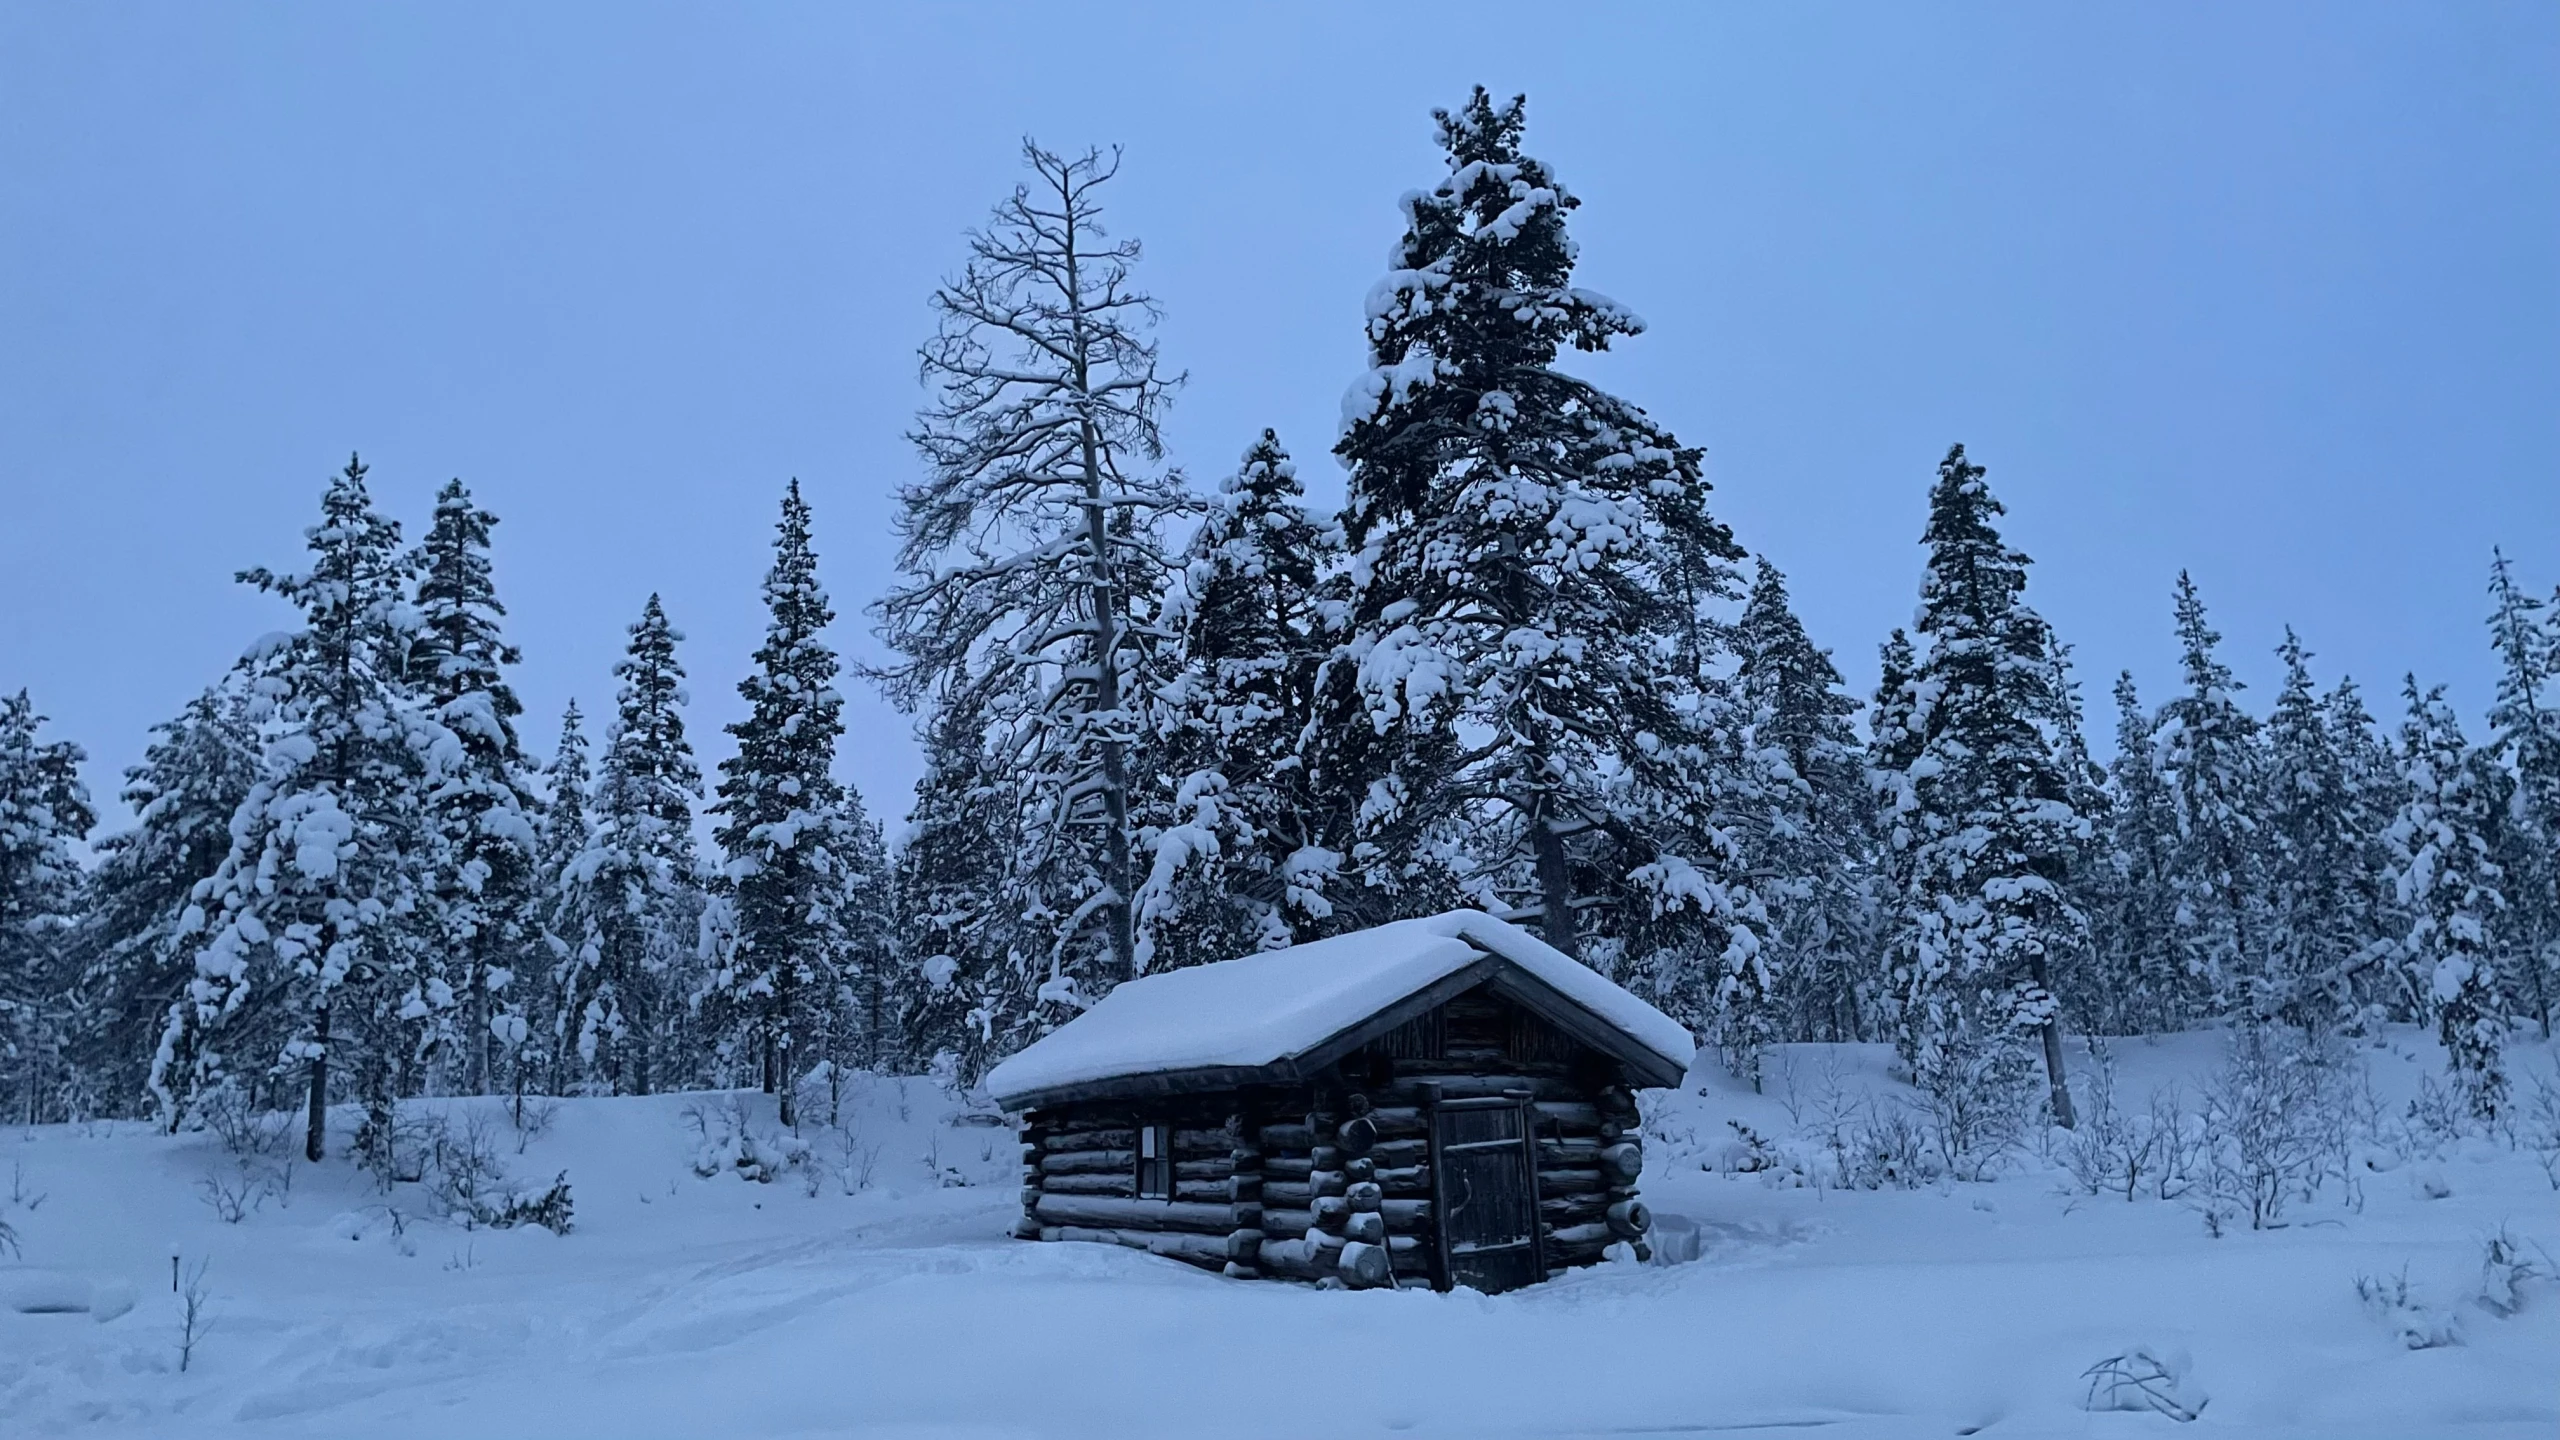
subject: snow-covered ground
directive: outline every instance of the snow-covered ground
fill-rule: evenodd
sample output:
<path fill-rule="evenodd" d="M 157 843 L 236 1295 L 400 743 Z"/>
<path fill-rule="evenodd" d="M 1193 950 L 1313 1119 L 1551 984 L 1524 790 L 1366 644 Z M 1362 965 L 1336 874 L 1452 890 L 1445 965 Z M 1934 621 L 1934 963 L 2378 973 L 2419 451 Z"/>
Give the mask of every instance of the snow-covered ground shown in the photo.
<path fill-rule="evenodd" d="M 1685 1264 L 1613 1264 L 1513 1295 L 1347 1292 L 1233 1281 L 1119 1248 L 1012 1242 L 1016 1158 L 1009 1131 L 952 1123 L 959 1107 L 926 1081 L 861 1080 L 847 1130 L 808 1129 L 809 1154 L 766 1184 L 737 1178 L 737 1144 L 713 1148 L 723 1173 L 697 1174 L 703 1139 L 742 1115 L 780 1166 L 766 1097 L 683 1096 L 561 1102 L 544 1131 L 522 1141 L 497 1102 L 428 1102 L 458 1133 L 476 1106 L 512 1177 L 537 1189 L 565 1169 L 575 1194 L 573 1231 L 459 1229 L 409 1186 L 389 1195 L 337 1157 L 226 1224 L 205 1184 L 245 1173 L 213 1135 L 160 1136 L 126 1125 L 0 1131 L 0 1213 L 24 1252 L 0 1261 L 0 1435 L 165 1436 L 1222 1436 L 1987 1435 L 2551 1436 L 2560 1430 L 2560 1283 L 2527 1279 L 2511 1316 L 2481 1302 L 2484 1243 L 2500 1230 L 2560 1252 L 2560 1199 L 2531 1150 L 2494 1135 L 2427 1142 L 2406 1159 L 2367 1149 L 2354 1192 L 2334 1181 L 2277 1229 L 2210 1235 L 2190 1203 L 2075 1194 L 2063 1167 L 2031 1145 L 1989 1182 L 1846 1191 L 1824 1184 L 1811 1113 L 1843 1097 L 1892 1093 L 1873 1047 L 1788 1047 L 1757 1096 L 1703 1059 L 1687 1088 L 1653 1106 L 1647 1194 L 1667 1235 L 1694 1225 L 1701 1256 Z M 2195 1084 L 2217 1064 L 2223 1038 L 2202 1034 L 2118 1045 L 2118 1096 L 2137 1106 L 2155 1085 Z M 2139 1350 L 2176 1375 L 2159 1387 L 2201 1418 L 2084 1410 L 2093 1363 Z M 2440 1058 L 2407 1034 L 2363 1054 L 2394 1118 Z M 201 1276 L 210 1322 L 183 1374 L 171 1256 Z M 2356 1282 L 2405 1278 L 2414 1301 L 2397 1309 L 2360 1300 Z M 1738 1137 L 1733 1120 L 1770 1139 L 1771 1170 Z M 2550 1049 L 2515 1052 L 2519 1070 L 2549 1072 Z M 2412 1330 L 2454 1342 L 2411 1349 Z"/>

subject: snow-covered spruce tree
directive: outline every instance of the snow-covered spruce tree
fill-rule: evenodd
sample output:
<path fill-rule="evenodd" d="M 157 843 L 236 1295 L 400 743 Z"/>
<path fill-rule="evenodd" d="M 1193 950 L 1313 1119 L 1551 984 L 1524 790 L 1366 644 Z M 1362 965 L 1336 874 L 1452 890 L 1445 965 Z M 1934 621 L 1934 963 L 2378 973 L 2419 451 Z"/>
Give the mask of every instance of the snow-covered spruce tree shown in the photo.
<path fill-rule="evenodd" d="M 495 516 L 476 506 L 458 478 L 438 491 L 432 524 L 415 558 L 419 626 L 410 653 L 410 685 L 456 743 L 440 764 L 441 780 L 428 800 L 429 820 L 437 843 L 426 901 L 435 962 L 458 999 L 453 1019 L 460 1054 L 452 1062 L 464 1093 L 489 1094 L 499 1053 L 517 1060 L 530 1033 L 520 993 L 510 993 L 517 977 L 538 961 L 534 909 L 537 796 L 515 724 L 523 709 L 503 671 L 521 658 L 499 633 L 505 610 L 496 597 L 488 550 Z"/>
<path fill-rule="evenodd" d="M 753 670 L 738 688 L 751 713 L 728 728 L 738 752 L 723 763 L 714 811 L 724 858 L 713 914 L 705 922 L 707 974 L 700 994 L 722 1056 L 759 1073 L 764 1090 L 779 1094 L 781 1123 L 795 1124 L 795 1085 L 840 1014 L 859 944 L 850 908 L 860 887 L 886 879 L 859 871 L 864 835 L 859 800 L 831 774 L 842 726 L 837 657 L 822 635 L 834 615 L 818 579 L 807 508 L 795 479 L 784 498 L 774 560 L 762 588 L 770 621 Z"/>
<path fill-rule="evenodd" d="M 529 996 L 529 1025 L 544 1047 L 538 1088 L 556 1094 L 587 1069 L 577 1049 L 582 1027 L 579 981 L 597 972 L 601 962 L 602 930 L 597 892 L 580 862 L 593 848 L 594 831 L 587 816 L 591 771 L 581 712 L 574 699 L 566 704 L 553 757 L 542 775 L 546 801 L 537 826 L 535 920 L 546 964 L 539 993 Z M 519 1079 L 528 1065 L 518 1065 Z"/>
<path fill-rule="evenodd" d="M 1829 653 L 1815 646 L 1791 608 L 1783 575 L 1764 556 L 1733 638 L 1744 723 L 1744 751 L 1760 804 L 1748 823 L 1746 847 L 1769 923 L 1770 969 L 1783 980 L 1784 1032 L 1799 1039 L 1859 1040 L 1883 987 L 1873 968 L 1875 882 L 1866 765 L 1850 720 L 1860 706 L 1845 692 Z"/>
<path fill-rule="evenodd" d="M 306 1156 L 323 1159 L 332 1069 L 352 1060 L 356 1092 L 378 1126 L 411 1083 L 421 1047 L 453 996 L 425 962 L 417 918 L 420 884 L 436 853 L 425 805 L 434 762 L 456 743 L 406 686 L 407 655 L 417 624 L 397 525 L 374 509 L 361 460 L 353 459 L 323 494 L 321 523 L 306 532 L 312 568 L 295 576 L 248 570 L 240 577 L 301 611 L 301 628 L 263 640 L 244 662 L 263 743 L 258 780 L 230 824 L 232 845 L 185 924 L 206 934 L 187 993 L 172 1009 L 151 1080 L 175 1125 L 191 1091 L 239 1064 L 307 1080 Z"/>
<path fill-rule="evenodd" d="M 1735 1019 L 1744 1045 L 1766 1017 L 1774 984 L 1749 917 L 1757 901 L 1739 875 L 1729 805 L 1740 779 L 1732 701 L 1695 663 L 1701 606 L 1738 592 L 1738 546 L 1707 510 L 1699 455 L 1628 403 L 1554 367 L 1564 348 L 1595 351 L 1642 328 L 1631 312 L 1570 282 L 1576 253 L 1564 220 L 1576 203 L 1541 162 L 1522 154 L 1523 101 L 1496 104 L 1480 87 L 1461 110 L 1436 114 L 1449 170 L 1433 188 L 1404 198 L 1408 227 L 1369 303 L 1370 367 L 1346 396 L 1338 457 L 1348 466 L 1349 626 L 1329 675 L 1325 729 L 1360 743 L 1327 763 L 1327 784 L 1356 822 L 1338 851 L 1369 896 L 1336 898 L 1390 915 L 1434 868 L 1433 840 L 1464 829 L 1469 891 L 1535 919 L 1548 942 L 1619 972 L 1637 971 L 1672 1011 L 1702 1028 Z"/>
<path fill-rule="evenodd" d="M 2423 1018 L 2423 1009 L 2413 1009 L 2398 959 L 2411 920 L 2396 898 L 2400 861 L 2390 840 L 2390 830 L 2406 804 L 2410 791 L 2399 759 L 2365 704 L 2352 677 L 2344 677 L 2321 702 L 2332 752 L 2337 756 L 2342 780 L 2343 831 L 2349 843 L 2349 861 L 2341 872 L 2342 932 L 2367 938 L 2363 957 L 2352 967 L 2347 988 L 2353 1007 L 2350 1029 L 2365 1034 L 2387 1020 Z"/>
<path fill-rule="evenodd" d="M 1006 778 L 991 767 L 984 746 L 987 729 L 980 690 L 961 672 L 932 700 L 923 734 L 926 764 L 895 865 L 896 932 L 903 952 L 897 1010 L 902 1063 L 920 1068 L 941 1053 L 952 1054 L 963 1077 L 973 1083 L 1004 1052 L 998 1048 L 998 1017 L 1027 1015 L 1014 987 L 1019 978 L 1012 966 L 1015 915 L 1004 904 L 1023 811 Z"/>
<path fill-rule="evenodd" d="M 969 239 L 969 262 L 932 297 L 940 327 L 922 349 L 923 375 L 936 392 L 913 433 L 931 474 L 900 492 L 901 581 L 876 605 L 884 637 L 900 659 L 874 673 L 894 702 L 911 711 L 932 699 L 972 707 L 988 721 L 985 761 L 1023 810 L 1007 897 L 1006 973 L 979 992 L 998 1051 L 1014 1048 L 1135 973 L 1132 751 L 1144 728 L 1132 705 L 1157 684 L 1131 601 L 1159 591 L 1168 565 L 1158 539 L 1161 519 L 1187 505 L 1178 477 L 1145 469 L 1161 455 L 1160 415 L 1176 379 L 1162 376 L 1151 332 L 1155 306 L 1133 283 L 1139 244 L 1106 234 L 1100 192 L 1117 171 L 1118 153 L 1064 157 L 1025 142 L 1031 175 Z"/>
<path fill-rule="evenodd" d="M 581 916 L 584 938 L 557 931 L 568 944 L 562 1023 L 584 1085 L 616 1093 L 646 1093 L 680 1086 L 696 1072 L 685 1026 L 703 910 L 703 882 L 691 828 L 702 781 L 681 714 L 689 699 L 675 649 L 681 639 L 654 593 L 630 631 L 626 654 L 614 669 L 620 683 L 616 713 L 588 808 L 589 848 L 571 867 L 567 884 L 586 893 L 560 896 L 556 902 Z"/>
<path fill-rule="evenodd" d="M 2338 1030 L 2357 1021 L 2356 970 L 2378 959 L 2387 937 L 2368 928 L 2369 917 L 2353 893 L 2371 838 L 2359 832 L 2344 765 L 2335 745 L 2331 718 L 2310 682 L 2308 653 L 2289 627 L 2278 651 L 2286 676 L 2266 728 L 2263 833 L 2268 916 L 2267 973 L 2286 982 L 2274 1013 L 2314 1034 Z"/>
<path fill-rule="evenodd" d="M 2552 702 L 2560 693 L 2560 621 L 2540 599 L 2516 588 L 2507 557 L 2493 550 L 2490 629 L 2500 664 L 2500 679 L 2489 716 L 2490 734 L 2484 750 L 2514 776 L 2514 805 L 2503 832 L 2509 841 L 2499 858 L 2505 872 L 2515 986 L 2515 1009 L 2531 1011 L 2548 1037 L 2554 1000 L 2560 998 L 2560 710 Z"/>
<path fill-rule="evenodd" d="M 38 739 L 43 722 L 24 689 L 0 699 L 0 1081 L 0 1114 L 31 1124 L 55 1117 L 77 1086 L 66 1057 L 73 991 L 66 940 L 80 909 L 83 875 L 72 850 L 96 821 L 77 770 L 84 754 L 74 743 Z"/>
<path fill-rule="evenodd" d="M 2060 882 L 2067 900 L 2085 918 L 2103 914 L 2113 895 L 2112 860 L 2108 850 L 2113 818 L 2107 770 L 2095 762 L 2089 751 L 2078 682 L 2071 665 L 2072 646 L 2049 635 L 2046 692 L 2051 708 L 2041 719 L 2059 772 L 2064 778 L 2066 804 L 2083 823 L 2071 832 Z M 2110 977 L 2103 967 L 2100 944 L 2093 925 L 2083 925 L 2079 947 L 2054 953 L 2048 960 L 2049 981 L 2065 1017 L 2094 1014 Z"/>
<path fill-rule="evenodd" d="M 2502 1061 L 2507 1020 L 2494 940 L 2504 906 L 2494 854 L 2500 807 L 2490 768 L 2468 747 L 2440 686 L 2423 692 L 2412 675 L 2404 687 L 2409 709 L 2399 747 L 2409 796 L 2389 833 L 2398 863 L 2397 896 L 2413 923 L 2403 943 L 2406 984 L 2419 1013 L 2434 1020 L 2451 1070 L 2477 1116 L 2494 1118 L 2509 1089 Z"/>
<path fill-rule="evenodd" d="M 2023 598 L 2028 558 L 2005 544 L 1993 522 L 2004 510 L 1958 444 L 1940 465 L 1924 539 L 1929 555 L 1917 628 L 1927 647 L 1913 674 L 1908 731 L 1919 739 L 1911 761 L 1892 781 L 1894 845 L 1905 853 L 1891 957 L 1898 1047 L 1923 1086 L 1952 1087 L 2024 1069 L 2020 1043 L 2040 1034 L 2054 1120 L 2072 1124 L 2050 964 L 2085 943 L 2086 922 L 2063 888 L 2070 854 L 2089 826 L 2072 808 L 2075 785 L 2054 754 L 2051 634 Z"/>
<path fill-rule="evenodd" d="M 1213 961 L 1309 937 L 1332 914 L 1323 889 L 1340 857 L 1316 844 L 1306 768 L 1299 753 L 1312 713 L 1314 680 L 1325 642 L 1318 591 L 1339 541 L 1308 516 L 1294 466 L 1273 432 L 1266 430 L 1213 501 L 1169 593 L 1163 625 L 1179 638 L 1179 665 L 1158 691 L 1158 787 L 1141 840 L 1151 868 L 1138 893 L 1136 921 L 1141 969 L 1155 970 Z"/>
<path fill-rule="evenodd" d="M 2119 674 L 2114 691 L 2118 711 L 2116 753 L 2111 763 L 2106 897 L 2100 933 L 2102 983 L 2092 1022 L 2110 1033 L 2127 1034 L 2173 1030 L 2203 1010 L 2203 997 L 2180 967 L 2175 939 L 2176 907 L 2169 874 L 2177 821 L 2175 806 L 2158 766 L 2153 721 L 2140 699 L 2130 670 Z"/>
<path fill-rule="evenodd" d="M 2209 627 L 2197 588 L 2182 570 L 2175 589 L 2175 618 L 2186 690 L 2164 706 L 2156 722 L 2157 763 L 2178 822 L 2169 857 L 2179 963 L 2188 977 L 2211 997 L 2215 1009 L 2253 1020 L 2264 1019 L 2288 1002 L 2289 977 L 2268 974 L 2259 828 L 2257 724 L 2233 698 L 2240 685 L 2214 652 L 2221 637 Z"/>
<path fill-rule="evenodd" d="M 134 827 L 99 840 L 86 909 L 72 940 L 77 985 L 73 1042 L 76 1062 L 112 1114 L 130 1114 L 149 1103 L 146 1080 L 165 1017 L 192 977 L 195 942 L 181 928 L 197 886 L 212 877 L 230 848 L 229 822 L 256 782 L 259 742 L 239 686 L 227 683 L 199 693 L 179 715 L 154 727 L 141 763 L 127 769 L 121 797 L 134 813 Z"/>

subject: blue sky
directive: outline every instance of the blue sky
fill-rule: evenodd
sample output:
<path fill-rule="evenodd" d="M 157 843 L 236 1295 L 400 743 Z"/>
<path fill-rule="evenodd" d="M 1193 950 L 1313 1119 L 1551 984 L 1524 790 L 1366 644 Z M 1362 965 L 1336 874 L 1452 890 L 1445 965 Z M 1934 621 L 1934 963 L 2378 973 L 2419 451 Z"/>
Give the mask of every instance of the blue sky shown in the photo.
<path fill-rule="evenodd" d="M 1720 514 L 1789 573 L 1801 612 L 1864 693 L 1878 640 L 1913 609 L 1926 480 L 1951 439 L 1983 461 L 2036 568 L 2031 597 L 2076 647 L 2102 745 L 2112 674 L 2129 665 L 2157 700 L 2174 680 L 2169 587 L 2191 568 L 2261 709 L 2284 623 L 2394 719 L 2401 671 L 2450 682 L 2474 726 L 2490 685 L 2480 592 L 2493 543 L 2547 592 L 2560 560 L 2560 6 L 1630 6 L 1560 24 L 1564 6 L 55 6 L 0 3 L 0 673 L 89 748 L 101 800 L 160 720 L 284 613 L 228 578 L 243 565 L 294 565 L 323 481 L 355 449 L 414 535 L 436 484 L 458 474 L 502 517 L 497 556 L 538 751 L 567 697 L 604 710 L 624 628 L 654 588 L 687 636 L 696 741 L 713 761 L 761 622 L 756 589 L 784 481 L 807 487 L 845 649 L 873 651 L 864 604 L 883 587 L 928 291 L 1015 172 L 1018 139 L 1128 147 L 1113 218 L 1146 244 L 1167 362 L 1192 376 L 1172 416 L 1173 461 L 1209 480 L 1272 424 L 1328 504 L 1338 398 L 1360 366 L 1359 307 L 1397 235 L 1396 196 L 1435 177 L 1429 115 L 1477 82 L 1530 95 L 1531 145 L 1581 197 L 1582 282 L 1632 305 L 1654 328 L 1588 369 L 1707 448 Z M 845 771 L 894 819 L 917 769 L 906 721 L 855 685 Z"/>

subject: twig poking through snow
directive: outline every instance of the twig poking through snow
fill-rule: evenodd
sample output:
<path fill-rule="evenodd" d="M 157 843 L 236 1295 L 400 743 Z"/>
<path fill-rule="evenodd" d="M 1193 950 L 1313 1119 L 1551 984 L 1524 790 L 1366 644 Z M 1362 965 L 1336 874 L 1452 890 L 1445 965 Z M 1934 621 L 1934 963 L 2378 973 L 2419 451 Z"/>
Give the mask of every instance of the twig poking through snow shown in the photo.
<path fill-rule="evenodd" d="M 2104 1359 L 2082 1373 L 2090 1384 L 2084 1408 L 2094 1411 L 2156 1411 L 2182 1423 L 2196 1420 L 2210 1397 L 2186 1395 L 2184 1356 L 2164 1361 L 2144 1346 L 2128 1352 Z"/>

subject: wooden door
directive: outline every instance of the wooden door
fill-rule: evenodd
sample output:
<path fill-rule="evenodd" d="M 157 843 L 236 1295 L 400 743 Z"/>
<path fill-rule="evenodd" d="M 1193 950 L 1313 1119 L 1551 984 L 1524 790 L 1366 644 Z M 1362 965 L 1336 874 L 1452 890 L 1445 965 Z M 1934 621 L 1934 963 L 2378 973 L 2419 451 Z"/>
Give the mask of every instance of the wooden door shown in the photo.
<path fill-rule="evenodd" d="M 1528 1103 L 1517 1097 L 1446 1100 L 1434 1110 L 1432 1160 L 1442 1277 L 1446 1286 L 1464 1285 L 1490 1294 L 1545 1279 L 1536 1191 L 1533 1134 Z"/>

